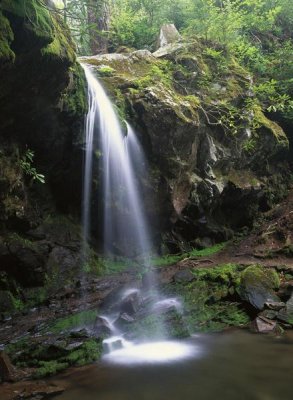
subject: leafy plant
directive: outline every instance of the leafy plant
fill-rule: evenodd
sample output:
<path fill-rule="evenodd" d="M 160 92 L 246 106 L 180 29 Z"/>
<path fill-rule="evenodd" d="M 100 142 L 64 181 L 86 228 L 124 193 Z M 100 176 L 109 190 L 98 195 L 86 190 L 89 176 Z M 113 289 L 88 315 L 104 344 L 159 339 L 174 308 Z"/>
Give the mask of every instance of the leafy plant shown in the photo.
<path fill-rule="evenodd" d="M 29 149 L 28 148 L 22 157 L 19 161 L 19 165 L 24 173 L 26 175 L 32 178 L 33 181 L 37 181 L 41 183 L 45 183 L 45 177 L 43 174 L 39 174 L 36 169 L 33 165 L 34 153 L 32 150 Z"/>

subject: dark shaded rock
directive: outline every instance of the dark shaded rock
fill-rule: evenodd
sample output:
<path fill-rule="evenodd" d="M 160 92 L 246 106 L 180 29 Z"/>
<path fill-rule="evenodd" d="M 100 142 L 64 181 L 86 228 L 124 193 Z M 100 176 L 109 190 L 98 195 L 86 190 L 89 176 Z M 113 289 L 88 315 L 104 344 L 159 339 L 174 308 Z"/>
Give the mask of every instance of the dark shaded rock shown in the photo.
<path fill-rule="evenodd" d="M 14 300 L 13 296 L 10 291 L 6 290 L 0 290 L 0 313 L 5 313 L 5 314 L 14 312 L 15 311 L 15 307 Z"/>
<path fill-rule="evenodd" d="M 126 309 L 133 310 L 133 311 L 137 309 L 140 302 L 140 295 L 139 290 L 135 288 L 131 289 L 126 286 L 117 284 L 117 288 L 113 288 L 113 289 L 104 299 L 101 307 L 103 311 L 120 313 L 121 312 L 127 311 Z M 103 289 L 99 287 L 98 289 L 100 290 Z M 125 306 L 125 310 L 124 309 Z"/>
<path fill-rule="evenodd" d="M 241 277 L 240 284 L 238 289 L 240 297 L 244 300 L 248 302 L 256 308 L 261 310 L 265 307 L 265 303 L 280 303 L 280 300 L 273 290 L 279 287 L 280 283 L 277 273 L 273 270 L 269 269 L 265 269 L 261 267 L 256 265 L 257 266 L 251 266 L 247 268 L 241 273 Z"/>
<path fill-rule="evenodd" d="M 279 311 L 277 318 L 282 321 L 289 323 L 289 324 L 293 325 L 293 293 L 290 298 L 286 303 L 285 308 Z"/>
<path fill-rule="evenodd" d="M 174 276 L 174 281 L 177 283 L 190 282 L 195 279 L 194 275 L 189 270 L 185 269 L 187 270 L 182 270 L 175 273 Z"/>
<path fill-rule="evenodd" d="M 0 379 L 2 382 L 5 381 L 13 381 L 14 379 L 15 373 L 14 368 L 8 356 L 4 351 L 0 351 Z"/>
<path fill-rule="evenodd" d="M 74 331 L 70 332 L 70 337 L 77 339 L 75 338 L 81 338 L 86 339 L 90 337 L 89 333 L 86 329 L 82 329 L 78 331 Z"/>

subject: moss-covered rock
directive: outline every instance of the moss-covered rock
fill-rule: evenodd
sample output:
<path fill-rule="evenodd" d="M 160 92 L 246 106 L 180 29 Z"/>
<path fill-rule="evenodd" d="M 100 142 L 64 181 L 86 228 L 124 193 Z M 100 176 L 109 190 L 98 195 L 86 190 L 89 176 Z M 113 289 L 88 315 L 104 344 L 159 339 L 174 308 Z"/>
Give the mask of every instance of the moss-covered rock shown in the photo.
<path fill-rule="evenodd" d="M 7 346 L 6 350 L 15 366 L 24 369 L 29 367 L 31 375 L 35 378 L 41 378 L 47 376 L 53 375 L 71 366 L 81 366 L 96 361 L 101 357 L 102 351 L 102 345 L 101 340 L 97 340 L 92 338 L 80 338 L 77 340 L 69 335 L 59 339 L 55 337 L 48 338 L 44 343 L 39 340 L 20 340 L 13 344 Z"/>
<path fill-rule="evenodd" d="M 23 25 L 25 31 L 27 35 L 26 40 L 32 38 L 33 42 L 29 44 L 36 44 L 37 41 L 41 44 L 46 44 L 51 42 L 54 35 L 54 29 L 52 25 L 52 17 L 50 13 L 47 8 L 42 5 L 39 1 L 35 0 L 24 1 L 18 0 L 3 0 L 1 3 L 1 8 L 6 14 L 15 16 Z"/>
<path fill-rule="evenodd" d="M 178 282 L 169 285 L 166 289 L 167 293 L 181 297 L 184 311 L 182 318 L 184 322 L 189 327 L 189 332 L 210 331 L 220 331 L 230 326 L 244 326 L 248 323 L 250 319 L 240 299 L 237 295 L 237 290 L 240 280 L 241 267 L 233 264 L 226 264 L 212 268 L 203 268 L 191 270 L 195 278 L 191 281 L 187 282 Z"/>
<path fill-rule="evenodd" d="M 276 271 L 272 269 L 266 269 L 258 265 L 254 265 L 247 268 L 242 272 L 240 282 L 239 289 L 238 289 L 240 297 L 244 300 L 248 301 L 251 305 L 260 310 L 264 308 L 265 303 L 276 302 L 280 302 L 280 300 L 276 294 L 275 295 L 274 289 L 278 289 L 280 285 L 280 280 L 278 275 Z"/>

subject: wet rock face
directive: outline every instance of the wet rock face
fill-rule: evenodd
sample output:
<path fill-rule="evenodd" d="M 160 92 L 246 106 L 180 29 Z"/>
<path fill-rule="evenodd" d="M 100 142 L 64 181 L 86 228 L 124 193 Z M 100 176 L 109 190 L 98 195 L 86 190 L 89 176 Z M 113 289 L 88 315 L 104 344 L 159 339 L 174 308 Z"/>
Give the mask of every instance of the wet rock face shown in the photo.
<path fill-rule="evenodd" d="M 54 197 L 55 202 L 66 209 L 79 204 L 80 198 L 77 191 L 71 189 L 79 184 L 81 177 L 79 173 L 82 157 L 82 144 L 83 118 L 85 107 L 85 85 L 82 71 L 76 62 L 75 49 L 68 30 L 60 18 L 54 14 L 50 14 L 44 7 L 37 2 L 32 0 L 24 2 L 11 2 L 4 0 L 0 6 L 0 12 L 5 20 L 7 46 L 13 55 L 13 61 L 5 62 L 0 58 L 1 83 L 0 104 L 1 111 L 0 117 L 1 153 L 11 159 L 16 166 L 27 149 L 32 150 L 35 154 L 34 162 L 37 172 L 44 174 L 47 185 Z M 24 203 L 21 193 L 17 193 L 20 200 Z M 19 167 L 17 173 L 21 175 L 22 171 Z M 40 191 L 36 184 L 36 192 Z M 26 184 L 20 180 L 20 184 Z"/>

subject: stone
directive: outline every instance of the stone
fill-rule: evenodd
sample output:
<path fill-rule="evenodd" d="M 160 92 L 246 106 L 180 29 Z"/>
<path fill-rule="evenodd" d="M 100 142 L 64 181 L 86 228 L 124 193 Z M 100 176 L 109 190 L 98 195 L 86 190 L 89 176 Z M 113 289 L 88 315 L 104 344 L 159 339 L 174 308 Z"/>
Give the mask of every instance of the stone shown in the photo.
<path fill-rule="evenodd" d="M 261 333 L 265 333 L 274 332 L 277 326 L 277 322 L 275 321 L 273 321 L 263 316 L 258 316 L 255 320 L 253 324 L 253 326 L 256 332 Z"/>
<path fill-rule="evenodd" d="M 138 309 L 140 304 L 140 300 L 139 291 L 137 290 L 132 290 L 134 291 L 130 291 L 122 300 L 120 306 L 120 311 L 123 313 L 127 313 L 128 315 L 132 315 L 136 313 Z"/>
<path fill-rule="evenodd" d="M 262 310 L 266 303 L 272 304 L 275 303 L 282 303 L 278 297 L 273 290 L 275 288 L 279 285 L 278 278 L 277 274 L 273 270 L 265 269 L 259 266 L 255 265 L 246 268 L 241 274 L 241 278 L 239 287 L 238 291 L 241 299 L 248 302 L 257 309 Z"/>
<path fill-rule="evenodd" d="M 274 302 L 270 301 L 272 302 L 267 302 L 266 301 L 265 306 L 268 308 L 272 310 L 279 310 L 285 307 L 285 303 L 283 302 Z"/>
<path fill-rule="evenodd" d="M 192 274 L 190 270 L 183 270 L 176 272 L 174 275 L 174 281 L 177 283 L 185 283 L 190 282 L 195 279 L 194 275 Z"/>
<path fill-rule="evenodd" d="M 181 36 L 176 28 L 174 24 L 164 24 L 161 28 L 159 36 L 157 43 L 157 49 L 174 43 L 181 39 Z"/>
<path fill-rule="evenodd" d="M 277 318 L 282 321 L 286 322 L 292 325 L 293 325 L 293 292 L 290 298 L 286 303 L 285 308 L 281 309 L 278 314 Z"/>
<path fill-rule="evenodd" d="M 153 53 L 152 53 L 155 58 L 173 58 L 171 57 L 179 51 L 183 46 L 181 43 L 172 43 L 174 44 L 170 44 L 163 47 L 161 47 Z"/>
<path fill-rule="evenodd" d="M 97 316 L 93 328 L 96 336 L 101 336 L 105 335 L 107 336 L 111 335 L 112 331 L 111 325 L 110 324 L 107 319 L 101 316 Z"/>
<path fill-rule="evenodd" d="M 118 337 L 113 337 L 103 341 L 103 349 L 106 354 L 115 350 L 119 350 L 119 349 L 123 348 L 123 342 L 122 338 Z"/>

